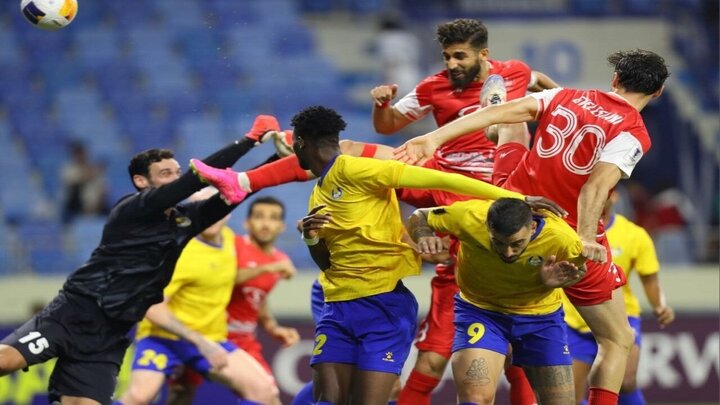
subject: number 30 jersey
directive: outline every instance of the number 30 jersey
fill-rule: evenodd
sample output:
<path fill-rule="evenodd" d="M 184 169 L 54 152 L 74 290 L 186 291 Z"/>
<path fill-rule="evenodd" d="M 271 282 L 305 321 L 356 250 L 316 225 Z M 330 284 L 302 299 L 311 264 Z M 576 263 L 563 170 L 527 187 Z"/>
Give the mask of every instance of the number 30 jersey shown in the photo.
<path fill-rule="evenodd" d="M 577 203 L 580 192 L 598 161 L 614 164 L 620 169 L 623 178 L 628 178 L 641 158 L 652 144 L 640 113 L 621 96 L 596 90 L 582 90 L 557 88 L 530 95 L 538 100 L 537 127 L 535 141 L 532 149 L 502 187 L 528 195 L 549 196 L 570 213 L 566 221 L 573 227 L 577 226 Z"/>

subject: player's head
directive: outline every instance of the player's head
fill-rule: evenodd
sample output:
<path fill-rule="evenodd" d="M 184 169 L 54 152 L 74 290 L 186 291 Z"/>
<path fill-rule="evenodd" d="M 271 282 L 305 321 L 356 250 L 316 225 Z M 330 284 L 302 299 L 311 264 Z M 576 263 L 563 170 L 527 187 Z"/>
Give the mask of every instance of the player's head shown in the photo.
<path fill-rule="evenodd" d="M 515 262 L 528 246 L 537 227 L 536 223 L 533 219 L 531 208 L 527 203 L 519 199 L 509 198 L 501 198 L 494 202 L 489 208 L 486 221 L 491 243 L 493 248 L 506 263 L 510 263 Z"/>
<path fill-rule="evenodd" d="M 172 182 L 178 179 L 182 173 L 179 163 L 175 160 L 173 152 L 167 149 L 150 149 L 137 154 L 131 159 L 128 170 L 131 181 L 137 190 L 141 190 L 150 187 L 158 187 Z"/>
<path fill-rule="evenodd" d="M 311 169 L 310 162 L 317 158 L 317 153 L 320 148 L 327 146 L 339 149 L 339 133 L 346 128 L 346 123 L 342 118 L 335 110 L 321 106 L 313 106 L 304 109 L 294 116 L 291 121 L 294 130 L 293 137 L 294 138 L 293 149 L 298 158 L 301 167 L 306 170 Z"/>
<path fill-rule="evenodd" d="M 488 46 L 488 30 L 481 21 L 473 19 L 456 19 L 456 20 L 439 25 L 436 32 L 437 40 L 441 44 L 443 57 L 451 84 L 454 89 L 464 89 L 478 76 L 489 53 Z"/>
<path fill-rule="evenodd" d="M 252 201 L 249 206 L 245 223 L 245 227 L 251 239 L 260 245 L 273 244 L 278 236 L 285 231 L 285 208 L 282 202 L 273 197 L 268 196 L 266 197 L 260 197 Z"/>
<path fill-rule="evenodd" d="M 201 232 L 200 236 L 207 240 L 211 240 L 215 238 L 222 230 L 222 229 L 227 223 L 230 218 L 230 213 L 218 221 Z M 213 187 L 206 187 L 201 190 L 194 193 L 188 199 L 189 202 L 194 202 L 206 200 L 212 197 L 219 192 Z"/>
<path fill-rule="evenodd" d="M 612 84 L 613 88 L 621 88 L 628 92 L 637 93 L 641 93 L 646 95 L 659 96 L 662 91 L 665 80 L 669 77 L 668 69 L 663 58 L 657 54 L 651 51 L 639 49 L 623 51 L 615 52 L 609 55 L 607 59 L 610 64 L 614 67 L 614 72 Z"/>

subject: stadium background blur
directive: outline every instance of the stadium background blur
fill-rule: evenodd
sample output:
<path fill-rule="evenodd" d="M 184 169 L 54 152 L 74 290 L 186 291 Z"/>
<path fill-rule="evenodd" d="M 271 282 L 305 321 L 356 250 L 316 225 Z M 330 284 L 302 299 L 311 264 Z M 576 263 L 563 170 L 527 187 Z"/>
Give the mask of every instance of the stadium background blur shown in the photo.
<path fill-rule="evenodd" d="M 487 25 L 492 59 L 520 59 L 567 87 L 607 89 L 611 72 L 604 59 L 610 51 L 639 47 L 653 50 L 664 56 L 672 71 L 664 96 L 642 111 L 654 145 L 621 190 L 624 199 L 619 211 L 648 228 L 654 238 L 663 269 L 661 279 L 680 320 L 667 331 L 657 331 L 649 314 L 639 381 L 651 402 L 715 402 L 719 401 L 720 339 L 718 324 L 718 173 L 720 129 L 718 118 L 718 1 L 709 0 L 502 0 L 135 0 L 103 2 L 80 0 L 78 16 L 68 28 L 55 32 L 38 31 L 22 20 L 17 2 L 5 1 L 0 16 L 0 222 L 0 336 L 29 316 L 29 307 L 52 297 L 66 275 L 82 263 L 97 244 L 104 220 L 103 215 L 81 215 L 63 221 L 64 188 L 61 178 L 62 165 L 69 160 L 69 144 L 81 143 L 104 176 L 108 205 L 132 190 L 126 167 L 132 154 L 150 147 L 172 148 L 185 168 L 190 157 L 202 157 L 244 133 L 256 114 L 275 114 L 285 128 L 293 114 L 307 105 L 322 104 L 338 109 L 349 124 L 344 137 L 398 145 L 409 136 L 432 130 L 431 118 L 410 127 L 403 136 L 381 137 L 371 129 L 369 89 L 382 82 L 390 67 L 382 62 L 380 21 L 392 17 L 414 41 L 400 42 L 396 54 L 412 61 L 423 77 L 442 69 L 439 47 L 434 40 L 435 25 L 458 16 L 479 18 Z M 302 345 L 273 355 L 282 391 L 291 394 L 308 374 L 305 368 L 311 337 L 308 304 L 309 285 L 316 271 L 303 244 L 291 229 L 278 242 L 302 271 L 297 279 L 280 287 L 271 303 L 280 317 L 293 318 L 305 333 Z M 45 389 L 43 370 L 0 380 L 0 403 L 26 404 Z M 286 203 L 289 224 L 304 215 L 311 183 L 287 185 L 262 192 L 278 197 Z M 264 145 L 241 160 L 235 169 L 251 168 L 273 151 Z M 410 282 L 423 308 L 427 306 L 428 273 Z M 243 232 L 244 206 L 230 220 L 235 232 Z M 412 89 L 401 87 L 399 97 Z"/>

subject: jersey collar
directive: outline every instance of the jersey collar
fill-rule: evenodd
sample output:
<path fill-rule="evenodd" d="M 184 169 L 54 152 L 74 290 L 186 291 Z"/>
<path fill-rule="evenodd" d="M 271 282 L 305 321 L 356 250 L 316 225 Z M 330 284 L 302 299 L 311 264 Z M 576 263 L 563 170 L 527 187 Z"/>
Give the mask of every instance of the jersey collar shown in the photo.
<path fill-rule="evenodd" d="M 545 222 L 544 218 L 538 216 L 534 216 L 533 219 L 537 225 L 535 231 L 531 237 L 530 240 L 531 241 L 535 240 L 539 235 L 545 224 Z"/>
<path fill-rule="evenodd" d="M 319 179 L 318 183 L 321 187 L 324 179 L 326 175 L 340 154 L 338 154 L 331 158 L 330 160 L 324 168 Z"/>

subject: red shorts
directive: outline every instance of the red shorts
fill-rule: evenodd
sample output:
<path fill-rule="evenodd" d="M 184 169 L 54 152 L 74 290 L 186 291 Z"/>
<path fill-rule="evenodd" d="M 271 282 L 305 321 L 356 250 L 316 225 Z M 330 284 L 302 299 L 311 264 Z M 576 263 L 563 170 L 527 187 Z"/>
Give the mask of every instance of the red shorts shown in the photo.
<path fill-rule="evenodd" d="M 611 252 L 605 234 L 597 238 L 597 242 L 605 246 L 607 250 L 607 260 L 604 264 L 588 261 L 586 263 L 587 272 L 584 278 L 573 286 L 564 289 L 565 293 L 573 304 L 577 306 L 587 306 L 599 304 L 608 301 L 612 298 L 612 292 L 626 283 L 626 277 L 622 269 L 613 264 Z M 507 143 L 497 148 L 493 171 L 493 184 L 501 186 L 505 183 L 528 153 L 528 149 L 524 145 L 517 143 Z"/>
<path fill-rule="evenodd" d="M 607 248 L 607 261 L 601 264 L 596 262 L 588 261 L 585 263 L 587 271 L 585 276 L 577 283 L 569 287 L 564 287 L 564 292 L 575 306 L 588 306 L 600 304 L 612 299 L 612 294 L 614 290 L 621 287 L 626 284 L 627 280 L 622 268 L 612 263 L 612 255 L 605 233 L 595 240 Z"/>
<path fill-rule="evenodd" d="M 262 346 L 254 336 L 250 336 L 230 334 L 228 336 L 228 340 L 240 349 L 244 350 L 246 352 L 258 362 L 268 373 L 272 375 L 272 370 L 262 354 Z"/>
<path fill-rule="evenodd" d="M 459 195 L 445 191 L 421 189 L 396 189 L 398 199 L 417 208 L 425 208 L 445 205 L 449 205 L 457 201 L 462 201 L 471 199 L 473 197 Z M 423 167 L 448 173 L 455 173 L 482 180 L 481 178 L 475 177 L 473 172 L 463 171 L 456 171 L 440 166 L 434 158 L 426 162 Z"/>
<path fill-rule="evenodd" d="M 512 173 L 518 166 L 528 152 L 528 148 L 524 145 L 519 143 L 511 142 L 498 147 L 495 154 L 496 158 L 494 162 L 493 168 L 492 185 L 501 186 L 505 183 Z"/>
<path fill-rule="evenodd" d="M 437 275 L 431 280 L 431 302 L 428 314 L 420 325 L 415 345 L 420 351 L 432 351 L 448 359 L 452 355 L 451 351 L 454 335 L 454 298 L 459 290 L 454 274 L 454 265 L 443 266 L 439 264 L 436 269 Z"/>

